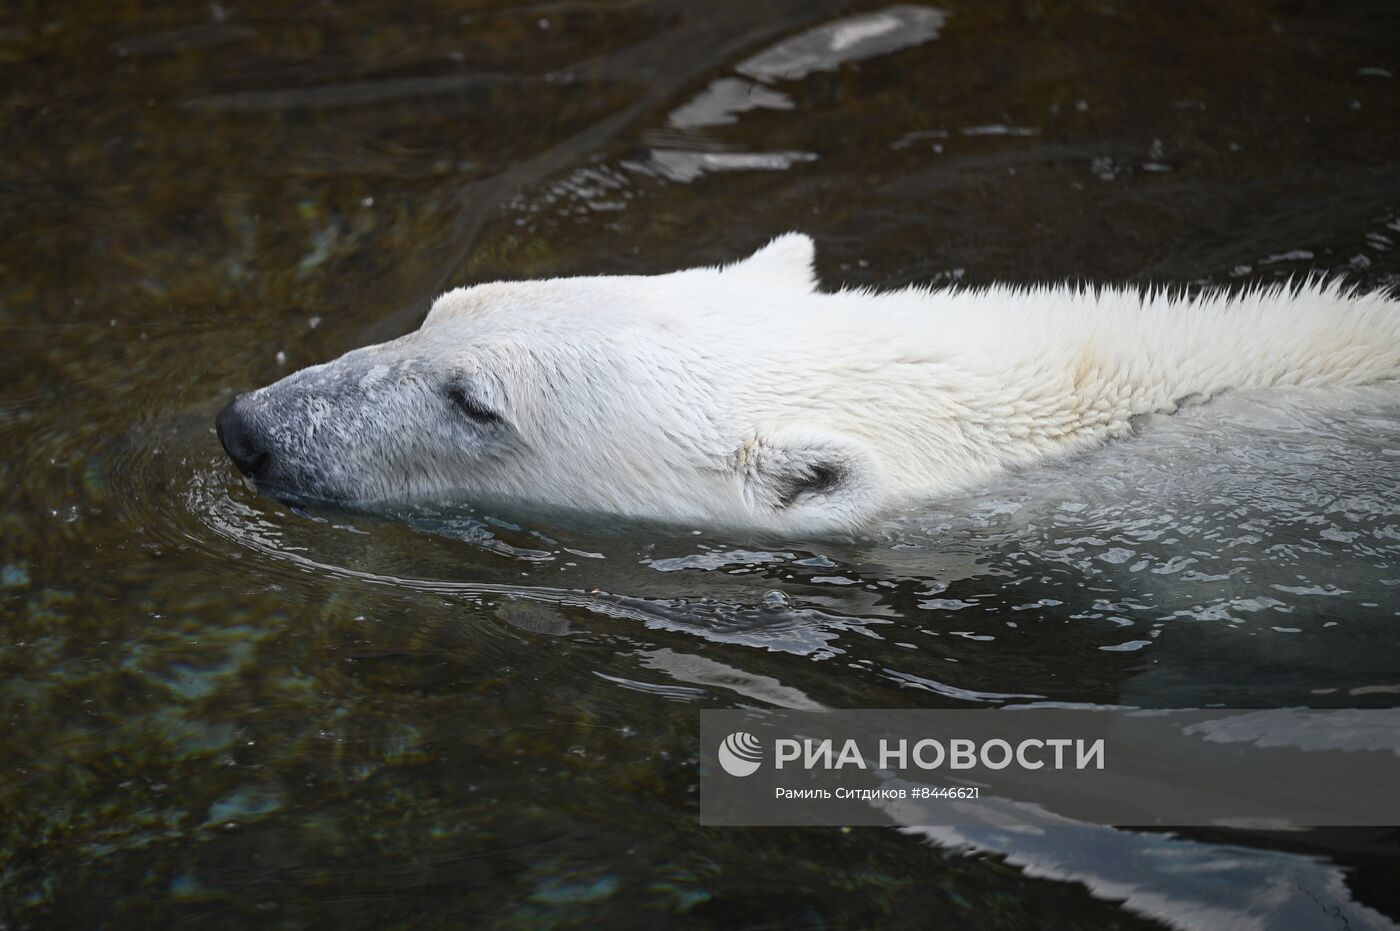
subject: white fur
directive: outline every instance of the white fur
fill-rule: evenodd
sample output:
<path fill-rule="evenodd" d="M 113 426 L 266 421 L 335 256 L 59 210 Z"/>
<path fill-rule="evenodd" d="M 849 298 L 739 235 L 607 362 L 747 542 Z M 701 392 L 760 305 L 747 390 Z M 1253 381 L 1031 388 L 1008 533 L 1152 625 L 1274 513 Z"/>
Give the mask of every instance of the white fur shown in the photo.
<path fill-rule="evenodd" d="M 504 500 L 692 524 L 718 524 L 797 534 L 852 530 L 889 507 L 947 494 L 1013 467 L 1077 451 L 1130 431 L 1135 415 L 1173 410 L 1185 399 L 1278 385 L 1357 385 L 1400 377 L 1400 305 L 1388 294 L 1357 295 L 1318 281 L 1191 297 L 1113 288 L 999 286 L 983 289 L 816 292 L 811 239 L 789 233 L 737 264 L 654 276 L 611 276 L 484 284 L 443 294 L 418 332 L 329 365 L 405 363 L 415 370 L 414 392 L 360 417 L 387 416 L 417 432 L 438 430 L 439 415 L 405 417 L 404 404 L 422 405 L 422 371 L 465 377 L 504 417 L 501 431 L 429 442 L 413 437 L 412 480 L 375 472 L 380 462 L 404 472 L 404 451 L 365 458 L 370 465 L 337 495 L 362 503 L 401 498 Z M 314 439 L 297 454 L 316 459 Z"/>

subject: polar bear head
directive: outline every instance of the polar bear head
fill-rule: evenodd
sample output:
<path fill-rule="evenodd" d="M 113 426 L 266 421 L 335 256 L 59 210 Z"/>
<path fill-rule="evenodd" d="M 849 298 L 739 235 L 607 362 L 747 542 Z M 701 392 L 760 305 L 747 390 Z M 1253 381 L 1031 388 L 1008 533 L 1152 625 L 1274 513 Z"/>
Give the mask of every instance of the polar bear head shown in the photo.
<path fill-rule="evenodd" d="M 612 276 L 492 283 L 450 291 L 436 300 L 419 330 L 306 369 L 234 400 L 217 417 L 218 436 L 238 468 L 274 496 L 367 509 L 406 502 L 463 503 L 566 509 L 635 518 L 807 534 L 853 529 L 874 514 L 882 497 L 882 463 L 859 429 L 860 416 L 835 416 L 864 399 L 846 398 L 833 408 L 842 375 L 828 371 L 833 336 L 811 318 L 815 289 L 812 240 L 789 233 L 737 264 L 650 276 Z"/>

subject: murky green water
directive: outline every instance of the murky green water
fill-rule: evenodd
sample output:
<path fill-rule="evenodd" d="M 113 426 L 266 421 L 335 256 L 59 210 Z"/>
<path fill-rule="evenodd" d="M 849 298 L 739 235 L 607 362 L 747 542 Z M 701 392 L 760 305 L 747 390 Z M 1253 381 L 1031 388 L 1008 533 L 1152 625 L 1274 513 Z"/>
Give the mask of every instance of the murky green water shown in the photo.
<path fill-rule="evenodd" d="M 1020 701 L 1380 707 L 1400 700 L 1400 393 L 1239 397 L 1145 427 L 1138 439 L 888 522 L 871 539 L 814 544 L 674 529 L 538 525 L 471 511 L 380 516 L 292 513 L 239 483 L 212 435 L 212 414 L 234 393 L 411 327 L 446 284 L 528 275 L 652 271 L 736 257 L 790 227 L 815 234 L 826 286 L 1073 279 L 1229 284 L 1322 269 L 1370 286 L 1400 283 L 1400 16 L 1393 4 L 941 4 L 938 9 L 865 3 L 659 2 L 498 4 L 30 3 L 0 13 L 0 488 L 0 927 L 620 927 L 878 927 L 1393 926 L 1400 841 L 1393 831 L 1149 834 L 1089 827 L 1046 836 L 881 830 L 702 829 L 696 817 L 698 710 L 733 706 L 952 707 Z"/>

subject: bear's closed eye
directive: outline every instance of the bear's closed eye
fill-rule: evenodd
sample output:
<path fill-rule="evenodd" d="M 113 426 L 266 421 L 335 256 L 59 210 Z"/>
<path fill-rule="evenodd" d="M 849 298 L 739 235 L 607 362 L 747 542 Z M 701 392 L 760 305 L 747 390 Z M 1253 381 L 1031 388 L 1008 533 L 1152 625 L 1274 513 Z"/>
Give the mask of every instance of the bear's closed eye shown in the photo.
<path fill-rule="evenodd" d="M 502 421 L 502 417 L 496 412 L 487 407 L 465 387 L 461 385 L 453 385 L 448 388 L 446 393 L 449 400 L 460 409 L 471 419 L 479 424 L 486 426 L 498 424 Z"/>

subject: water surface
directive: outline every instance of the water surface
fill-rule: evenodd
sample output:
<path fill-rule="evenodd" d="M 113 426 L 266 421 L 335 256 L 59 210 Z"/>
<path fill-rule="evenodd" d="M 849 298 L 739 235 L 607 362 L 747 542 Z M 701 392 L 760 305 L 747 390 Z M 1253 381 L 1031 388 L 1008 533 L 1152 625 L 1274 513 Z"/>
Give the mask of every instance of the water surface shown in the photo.
<path fill-rule="evenodd" d="M 1391 4 L 942 4 L 655 2 L 425 5 L 397 11 L 370 2 L 18 6 L 0 16 L 0 220 L 0 444 L 0 812 L 0 921 L 11 927 L 663 927 L 1394 927 L 1395 831 L 1143 833 L 1085 826 L 1047 835 L 880 829 L 702 829 L 696 815 L 698 710 L 735 707 L 970 707 L 1032 702 L 1389 708 L 1400 700 L 1400 396 L 1395 390 L 1241 395 L 1143 424 L 1139 437 L 892 518 L 863 539 L 814 542 L 460 510 L 370 515 L 290 511 L 243 486 L 219 450 L 211 419 L 232 394 L 413 327 L 445 286 L 503 277 L 647 272 L 736 258 L 788 228 L 814 234 L 825 287 L 1077 280 L 1236 287 L 1320 270 L 1369 288 L 1400 284 L 1399 16 Z"/>

